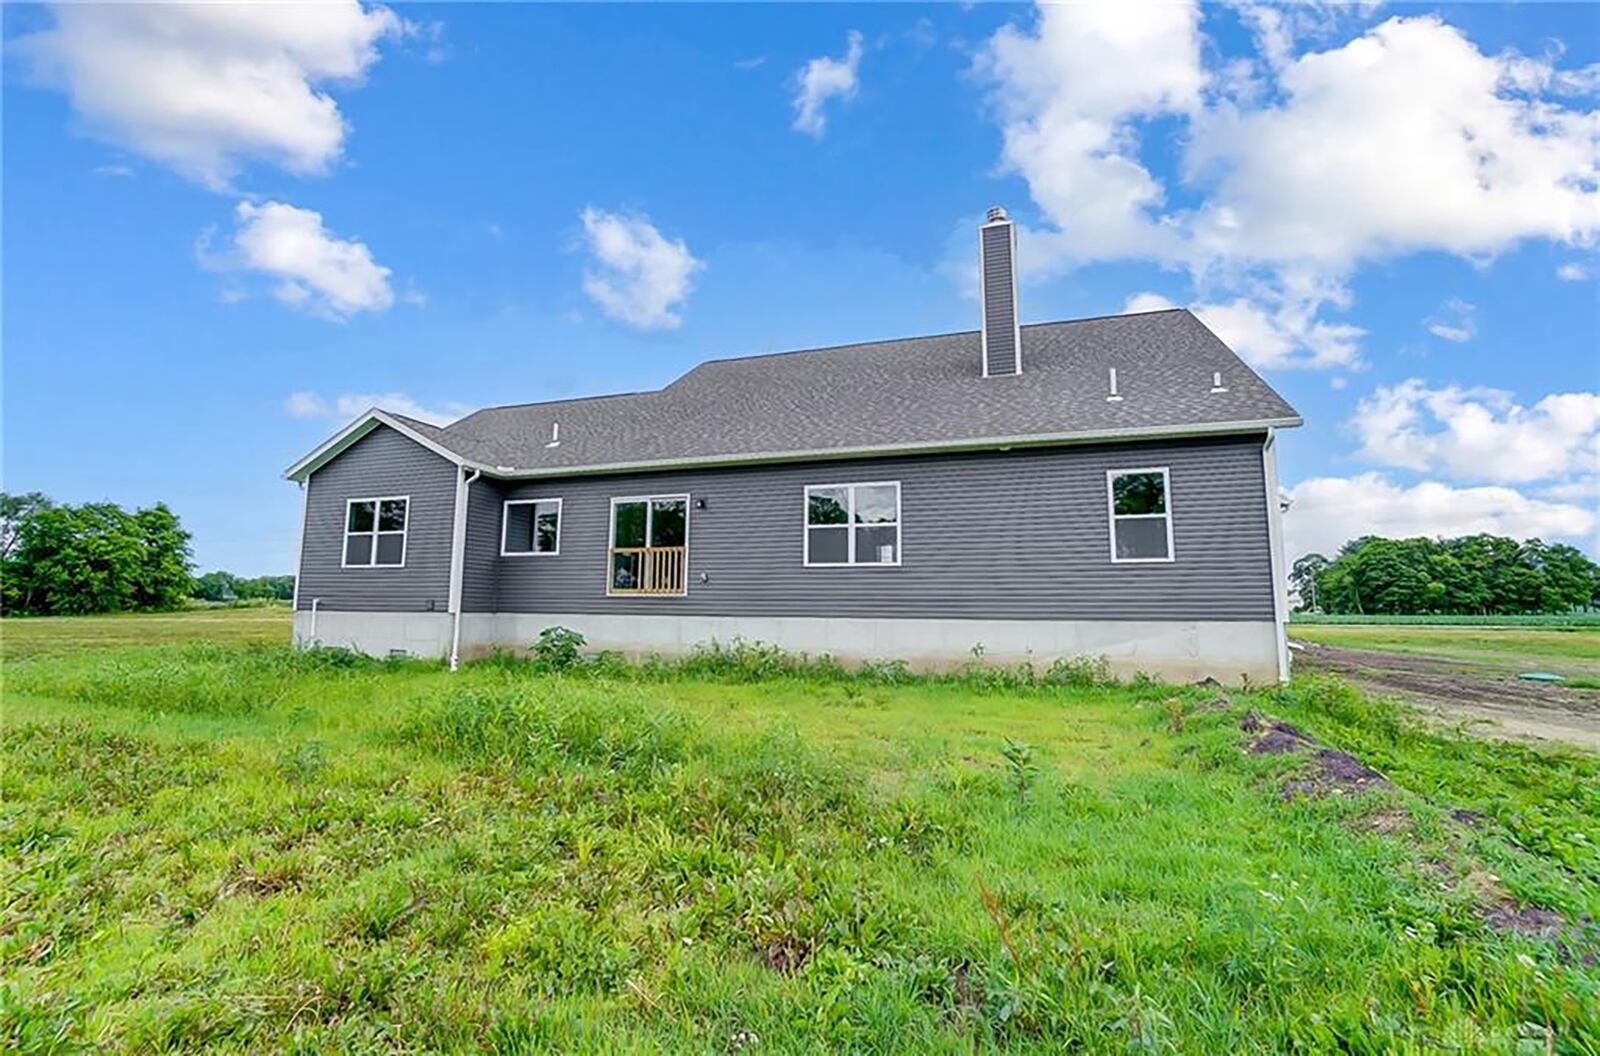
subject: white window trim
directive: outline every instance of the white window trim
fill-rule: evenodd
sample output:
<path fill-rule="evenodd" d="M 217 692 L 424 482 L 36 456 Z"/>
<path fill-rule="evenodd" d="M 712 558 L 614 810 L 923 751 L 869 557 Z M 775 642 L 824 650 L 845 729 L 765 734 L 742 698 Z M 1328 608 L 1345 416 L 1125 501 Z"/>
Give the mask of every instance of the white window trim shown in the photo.
<path fill-rule="evenodd" d="M 687 596 L 690 577 L 688 564 L 690 552 L 692 513 L 693 505 L 689 493 L 658 494 L 612 497 L 608 517 L 608 541 L 604 556 L 606 592 L 607 597 L 644 598 L 674 598 Z M 685 517 L 685 561 L 682 591 L 675 593 L 644 593 L 628 591 L 615 592 L 612 585 L 612 551 L 615 547 L 616 508 L 619 503 L 650 502 L 681 499 L 684 503 Z M 650 515 L 647 504 L 646 545 L 649 539 Z"/>
<path fill-rule="evenodd" d="M 1175 561 L 1175 552 L 1173 534 L 1173 501 L 1169 468 L 1165 466 L 1107 469 L 1106 479 L 1109 549 L 1112 563 L 1124 564 L 1147 563 L 1171 563 Z M 1163 487 L 1165 512 L 1160 514 L 1132 514 L 1120 515 L 1115 512 L 1114 483 L 1116 477 L 1143 473 L 1160 473 L 1163 478 Z M 1117 552 L 1115 527 L 1118 520 L 1149 520 L 1163 518 L 1166 524 L 1167 557 L 1124 558 L 1119 556 Z"/>
<path fill-rule="evenodd" d="M 887 481 L 870 481 L 804 485 L 802 500 L 803 566 L 808 568 L 851 569 L 877 568 L 886 569 L 901 567 L 903 560 L 903 518 L 902 499 L 903 491 L 901 480 Z M 855 487 L 895 487 L 896 505 L 894 526 L 896 530 L 895 557 L 894 562 L 856 562 L 855 538 L 858 525 L 854 523 Z M 810 535 L 812 527 L 809 522 L 809 501 L 812 490 L 848 489 L 847 523 L 842 526 L 819 525 L 815 527 L 845 527 L 847 531 L 847 562 L 812 562 L 810 555 Z"/>
<path fill-rule="evenodd" d="M 341 538 L 341 569 L 404 569 L 408 550 L 410 518 L 410 495 L 393 495 L 376 497 L 356 497 L 347 499 Z M 378 527 L 382 502 L 404 501 L 406 505 L 405 526 L 398 534 L 392 531 L 379 532 Z M 400 564 L 376 564 L 379 536 L 399 534 L 403 537 Z M 350 527 L 350 509 L 355 503 L 374 502 L 374 529 L 370 532 L 351 532 Z M 363 535 L 372 537 L 373 542 L 370 562 L 363 564 L 349 564 L 348 559 L 348 539 L 353 535 Z"/>
<path fill-rule="evenodd" d="M 535 498 L 527 499 L 504 500 L 502 512 L 502 533 L 500 557 L 544 557 L 559 556 L 563 517 L 562 498 Z M 556 507 L 557 523 L 555 549 L 548 551 L 529 550 L 525 551 L 508 551 L 509 508 L 515 505 L 535 505 L 540 503 L 554 503 Z"/>

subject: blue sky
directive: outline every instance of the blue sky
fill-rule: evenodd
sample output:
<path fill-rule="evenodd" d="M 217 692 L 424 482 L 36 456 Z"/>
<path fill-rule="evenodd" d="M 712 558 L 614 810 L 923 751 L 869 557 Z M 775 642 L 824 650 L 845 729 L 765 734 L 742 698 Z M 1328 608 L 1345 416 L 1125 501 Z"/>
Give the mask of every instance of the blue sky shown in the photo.
<path fill-rule="evenodd" d="M 517 5 L 53 8 L 8 6 L 4 33 L 4 486 L 70 501 L 169 502 L 194 532 L 198 564 L 250 574 L 292 569 L 299 499 L 280 471 L 370 401 L 445 418 L 476 406 L 656 387 L 707 358 L 976 327 L 973 227 L 987 205 L 1004 203 L 1021 223 L 1027 322 L 1190 304 L 1304 413 L 1308 423 L 1281 443 L 1291 549 L 1332 548 L 1352 534 L 1494 530 L 1596 546 L 1600 341 L 1594 237 L 1600 232 L 1600 27 L 1587 5 L 1298 7 L 1164 5 L 1038 9 L 1015 5 L 593 6 Z"/>

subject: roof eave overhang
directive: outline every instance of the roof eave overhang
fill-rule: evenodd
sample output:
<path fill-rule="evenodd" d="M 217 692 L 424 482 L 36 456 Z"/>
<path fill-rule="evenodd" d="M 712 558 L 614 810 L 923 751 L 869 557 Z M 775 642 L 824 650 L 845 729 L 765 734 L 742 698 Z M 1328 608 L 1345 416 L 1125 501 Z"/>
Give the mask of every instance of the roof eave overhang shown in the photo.
<path fill-rule="evenodd" d="M 457 465 L 486 472 L 491 469 L 464 457 L 419 432 L 401 420 L 377 408 L 373 408 L 355 418 L 345 427 L 284 471 L 283 477 L 303 484 L 315 470 L 330 461 L 380 425 L 389 427 L 443 458 Z"/>
<path fill-rule="evenodd" d="M 663 471 L 692 468 L 962 452 L 1144 440 L 1197 438 L 1230 435 L 1257 435 L 1272 429 L 1295 428 L 1304 423 L 1298 415 L 1269 419 L 1194 424 L 1183 426 L 1156 426 L 965 439 L 957 441 L 917 442 L 814 450 L 729 454 L 591 465 L 526 468 L 491 467 L 462 463 L 482 470 L 486 476 L 509 480 Z"/>

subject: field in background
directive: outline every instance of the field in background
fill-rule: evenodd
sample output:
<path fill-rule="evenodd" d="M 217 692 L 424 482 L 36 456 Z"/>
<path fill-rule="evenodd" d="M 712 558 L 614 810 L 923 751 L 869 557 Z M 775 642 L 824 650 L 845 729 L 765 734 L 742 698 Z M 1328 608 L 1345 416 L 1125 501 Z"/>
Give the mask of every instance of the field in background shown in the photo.
<path fill-rule="evenodd" d="M 1502 626 L 1492 627 L 1380 624 L 1311 625 L 1295 623 L 1289 630 L 1291 639 L 1350 648 L 1456 660 L 1505 672 L 1548 671 L 1576 678 L 1589 677 L 1600 678 L 1600 626 Z"/>
<path fill-rule="evenodd" d="M 291 615 L 288 605 L 200 608 L 170 613 L 56 617 L 0 618 L 0 659 L 13 660 L 45 655 L 56 656 L 96 649 L 136 645 L 154 645 L 206 641 L 227 644 L 282 644 L 290 641 Z"/>
<path fill-rule="evenodd" d="M 1430 614 L 1406 615 L 1314 614 L 1295 611 L 1290 618 L 1293 625 L 1422 625 L 1500 627 L 1538 626 L 1561 627 L 1588 627 L 1600 629 L 1600 612 L 1573 613 L 1556 615 L 1548 614 L 1483 616 L 1465 615 L 1434 615 Z"/>
<path fill-rule="evenodd" d="M 998 671 L 916 680 L 890 664 L 855 676 L 749 649 L 676 664 L 554 672 L 504 659 L 449 674 L 436 664 L 290 652 L 284 615 L 235 610 L 174 617 L 58 621 L 26 658 L 8 658 L 0 756 L 0 1044 L 5 1051 L 198 1049 L 783 1052 L 1513 1050 L 1582 1052 L 1600 1032 L 1600 938 L 1586 922 L 1600 919 L 1600 759 L 1439 735 L 1333 681 L 1226 694 L 1213 688 L 1097 684 L 1087 669 L 1059 670 L 1053 684 Z M 153 637 L 267 638 L 276 645 L 119 646 L 148 620 Z M 1293 733 L 1260 724 L 1263 713 L 1292 722 Z"/>

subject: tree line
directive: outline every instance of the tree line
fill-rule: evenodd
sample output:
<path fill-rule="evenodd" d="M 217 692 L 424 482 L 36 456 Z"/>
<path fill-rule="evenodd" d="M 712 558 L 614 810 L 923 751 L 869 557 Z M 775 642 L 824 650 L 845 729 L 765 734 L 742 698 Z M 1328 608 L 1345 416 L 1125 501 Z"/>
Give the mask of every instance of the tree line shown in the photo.
<path fill-rule="evenodd" d="M 0 494 L 0 611 L 8 615 L 53 615 L 170 610 L 183 607 L 193 600 L 224 601 L 269 598 L 288 600 L 293 594 L 293 576 L 264 576 L 244 579 L 222 571 L 194 577 L 190 532 L 184 529 L 178 516 L 163 503 L 130 511 L 113 502 L 57 504 L 41 493 Z"/>
<path fill-rule="evenodd" d="M 1360 537 L 1344 545 L 1332 560 L 1319 553 L 1306 554 L 1294 563 L 1291 578 L 1302 609 L 1337 614 L 1407 615 L 1411 614 L 1498 615 L 1561 613 L 1600 605 L 1600 566 L 1573 546 L 1479 534 L 1450 539 Z"/>

